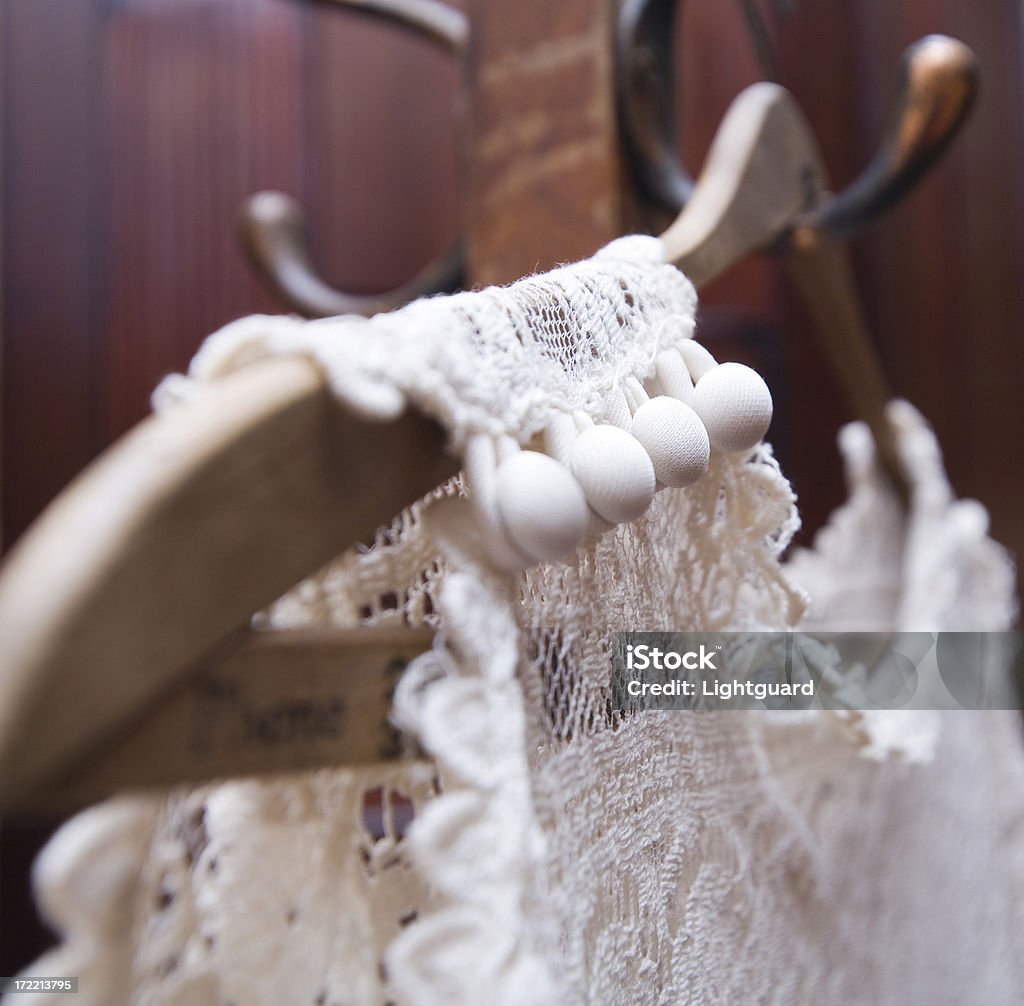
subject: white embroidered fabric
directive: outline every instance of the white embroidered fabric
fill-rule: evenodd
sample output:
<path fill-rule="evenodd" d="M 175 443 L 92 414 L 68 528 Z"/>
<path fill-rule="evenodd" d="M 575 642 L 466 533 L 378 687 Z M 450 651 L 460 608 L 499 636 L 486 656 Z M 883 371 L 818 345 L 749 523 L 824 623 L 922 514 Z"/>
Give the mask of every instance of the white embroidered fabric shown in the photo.
<path fill-rule="evenodd" d="M 894 402 L 890 415 L 913 487 L 906 519 L 880 477 L 866 429 L 854 423 L 841 436 L 851 495 L 810 549 L 781 560 L 798 523 L 793 495 L 766 444 L 745 455 L 714 453 L 708 475 L 687 489 L 660 491 L 646 517 L 587 540 L 572 559 L 505 576 L 483 561 L 456 484 L 401 514 L 368 552 L 351 552 L 284 598 L 265 615 L 271 625 L 429 624 L 439 629 L 436 649 L 411 664 L 395 696 L 395 715 L 434 762 L 208 785 L 158 797 L 123 797 L 70 820 L 42 853 L 35 871 L 40 906 L 63 938 L 33 973 L 80 975 L 81 1003 L 539 1004 L 808 1003 L 1017 1003 L 1024 984 L 1024 770 L 1017 719 L 1012 713 L 616 713 L 610 702 L 610 632 L 623 629 L 1002 629 L 1014 616 L 1012 566 L 988 535 L 983 508 L 953 499 L 932 433 L 911 406 Z M 162 387 L 162 404 L 200 393 L 202 383 L 271 352 L 306 352 L 320 362 L 341 399 L 364 414 L 386 419 L 410 402 L 447 424 L 456 450 L 474 433 L 508 434 L 525 444 L 562 408 L 602 417 L 608 394 L 627 376 L 648 377 L 657 353 L 693 333 L 694 291 L 646 239 L 626 239 L 591 260 L 504 288 L 432 299 L 372 320 L 247 319 L 210 338 L 185 377 Z M 378 789 L 384 826 L 370 828 L 363 795 Z M 415 810 L 405 829 L 396 809 L 408 799 Z"/>

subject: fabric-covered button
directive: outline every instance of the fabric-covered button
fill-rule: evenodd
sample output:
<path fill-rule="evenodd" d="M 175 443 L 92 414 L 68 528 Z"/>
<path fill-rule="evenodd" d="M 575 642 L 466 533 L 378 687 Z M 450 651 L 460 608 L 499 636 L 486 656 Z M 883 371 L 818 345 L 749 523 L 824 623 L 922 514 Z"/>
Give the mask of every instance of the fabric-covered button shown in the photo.
<path fill-rule="evenodd" d="M 632 433 L 651 458 L 658 481 L 667 487 L 679 488 L 693 484 L 707 472 L 710 452 L 708 433 L 700 419 L 691 407 L 676 399 L 666 396 L 657 396 L 641 406 L 633 416 Z"/>
<path fill-rule="evenodd" d="M 560 463 L 547 455 L 533 451 L 523 451 L 505 458 L 496 471 L 496 502 L 502 524 L 513 545 L 535 561 L 551 561 L 564 557 L 574 551 L 587 532 L 589 514 L 583 490 L 571 473 Z"/>
<path fill-rule="evenodd" d="M 598 425 L 582 432 L 573 444 L 570 455 L 570 468 L 582 487 L 588 503 L 599 516 L 615 524 L 631 521 L 646 513 L 657 487 L 652 460 L 643 447 L 630 433 L 612 425 Z"/>
<path fill-rule="evenodd" d="M 691 405 L 705 426 L 712 445 L 725 451 L 736 452 L 750 449 L 762 439 L 771 421 L 773 408 L 771 393 L 763 380 L 753 369 L 737 363 L 724 363 L 705 373 L 696 384 Z"/>

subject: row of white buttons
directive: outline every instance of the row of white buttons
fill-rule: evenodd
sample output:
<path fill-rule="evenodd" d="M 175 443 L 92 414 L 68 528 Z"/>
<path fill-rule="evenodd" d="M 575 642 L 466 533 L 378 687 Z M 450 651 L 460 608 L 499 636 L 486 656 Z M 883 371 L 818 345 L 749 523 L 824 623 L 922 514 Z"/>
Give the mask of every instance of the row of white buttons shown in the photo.
<path fill-rule="evenodd" d="M 472 500 L 493 560 L 505 569 L 521 569 L 538 562 L 557 560 L 573 552 L 590 532 L 637 519 L 647 511 L 658 488 L 690 486 L 707 472 L 711 449 L 735 452 L 750 450 L 764 435 L 772 417 L 772 396 L 758 373 L 737 363 L 718 364 L 707 350 L 690 340 L 681 349 L 662 352 L 656 360 L 656 376 L 647 386 L 658 393 L 652 398 L 638 380 L 630 377 L 608 402 L 612 423 L 596 425 L 583 413 L 560 415 L 545 432 L 545 453 L 521 450 L 509 437 L 496 444 L 488 437 L 475 437 L 466 453 L 466 470 Z"/>

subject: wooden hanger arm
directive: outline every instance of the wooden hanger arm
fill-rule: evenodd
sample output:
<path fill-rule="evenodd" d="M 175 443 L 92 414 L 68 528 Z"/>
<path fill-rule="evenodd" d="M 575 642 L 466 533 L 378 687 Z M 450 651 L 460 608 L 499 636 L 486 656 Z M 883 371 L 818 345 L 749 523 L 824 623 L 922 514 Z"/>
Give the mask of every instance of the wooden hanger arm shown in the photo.
<path fill-rule="evenodd" d="M 428 629 L 382 628 L 242 631 L 221 645 L 171 694 L 157 696 L 123 727 L 115 730 L 41 786 L 19 794 L 24 803 L 7 803 L 7 811 L 64 814 L 121 790 L 167 788 L 185 781 L 199 783 L 225 777 L 256 776 L 314 769 L 327 765 L 364 766 L 417 755 L 419 749 L 390 723 L 393 689 L 409 661 L 432 647 L 432 634 Z"/>
<path fill-rule="evenodd" d="M 459 465 L 444 451 L 441 427 L 411 412 L 391 425 L 361 422 L 344 413 L 311 363 L 294 357 L 261 363 L 203 389 L 195 401 L 145 421 L 82 475 L 42 517 L 13 552 L 0 579 L 0 636 L 4 669 L 0 679 L 0 802 L 12 802 L 19 791 L 38 788 L 188 674 L 199 659 L 249 623 L 251 616 L 356 541 L 370 539 L 380 523 L 454 474 Z"/>
<path fill-rule="evenodd" d="M 819 152 L 803 115 L 790 94 L 778 85 L 765 82 L 750 86 L 735 99 L 715 137 L 703 169 L 685 209 L 661 236 L 666 260 L 676 263 L 699 288 L 750 252 L 771 245 L 799 215 L 812 207 L 823 189 L 824 173 Z"/>

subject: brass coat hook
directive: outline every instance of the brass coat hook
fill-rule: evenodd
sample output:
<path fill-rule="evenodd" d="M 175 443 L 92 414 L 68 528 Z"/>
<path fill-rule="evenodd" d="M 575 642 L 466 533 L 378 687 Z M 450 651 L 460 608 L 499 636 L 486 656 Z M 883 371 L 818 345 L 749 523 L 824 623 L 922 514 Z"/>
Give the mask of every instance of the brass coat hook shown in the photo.
<path fill-rule="evenodd" d="M 338 290 L 319 277 L 312 263 L 305 234 L 304 214 L 300 202 L 282 192 L 264 191 L 252 195 L 243 203 L 240 213 L 240 230 L 244 246 L 253 262 L 270 286 L 300 314 L 312 318 L 350 314 L 369 315 L 396 308 L 409 301 L 429 294 L 453 290 L 459 285 L 463 271 L 463 250 L 459 244 L 429 265 L 410 281 L 382 294 L 360 295 Z"/>
<path fill-rule="evenodd" d="M 243 243 L 253 263 L 272 289 L 298 313 L 311 318 L 348 314 L 370 315 L 395 308 L 417 297 L 456 289 L 462 280 L 464 259 L 461 244 L 454 247 L 405 284 L 377 295 L 360 295 L 338 290 L 318 275 L 309 253 L 302 204 L 284 192 L 264 191 L 247 198 L 240 210 L 240 229 Z M 463 13 L 437 0 L 309 0 L 396 23 L 459 58 L 464 53 L 469 37 L 469 21 Z"/>
<path fill-rule="evenodd" d="M 929 35 L 911 45 L 903 55 L 894 116 L 880 149 L 860 176 L 836 197 L 824 190 L 820 159 L 808 156 L 805 166 L 805 209 L 782 232 L 775 244 L 813 322 L 823 354 L 852 411 L 869 425 L 883 465 L 900 497 L 906 500 L 907 486 L 884 410 L 893 394 L 871 339 L 846 251 L 841 242 L 905 196 L 924 177 L 954 139 L 972 107 L 978 84 L 977 59 L 967 45 L 943 35 Z M 690 202 L 694 185 L 677 159 L 674 127 L 671 44 L 677 0 L 629 0 L 622 9 L 618 43 L 619 102 L 623 139 L 637 185 L 650 202 L 675 212 Z M 714 248 L 701 249 L 699 268 L 714 260 Z M 773 201 L 770 179 L 763 187 L 765 200 Z"/>
<path fill-rule="evenodd" d="M 881 147 L 862 174 L 839 195 L 816 204 L 813 220 L 805 221 L 835 237 L 848 237 L 905 196 L 927 173 L 949 146 L 969 114 L 977 91 L 978 71 L 976 56 L 967 46 L 953 38 L 933 33 L 912 44 L 902 56 L 895 114 Z M 673 215 L 683 208 L 693 189 L 693 181 L 679 161 L 675 131 L 675 92 L 672 44 L 680 0 L 625 0 L 618 24 L 616 74 L 622 139 L 629 166 L 642 197 Z M 773 77 L 773 60 L 760 19 L 747 17 L 764 75 Z"/>
<path fill-rule="evenodd" d="M 307 0 L 324 5 L 342 6 L 355 12 L 396 23 L 458 56 L 465 50 L 469 39 L 469 20 L 461 11 L 438 0 Z"/>
<path fill-rule="evenodd" d="M 850 235 L 888 208 L 899 202 L 928 172 L 944 153 L 969 115 L 977 93 L 979 72 L 976 57 L 971 49 L 959 40 L 933 33 L 912 44 L 902 56 L 895 113 L 888 132 L 877 154 L 856 180 L 804 222 L 804 226 L 814 226 L 837 238 Z"/>

